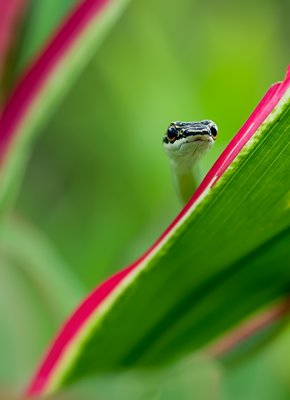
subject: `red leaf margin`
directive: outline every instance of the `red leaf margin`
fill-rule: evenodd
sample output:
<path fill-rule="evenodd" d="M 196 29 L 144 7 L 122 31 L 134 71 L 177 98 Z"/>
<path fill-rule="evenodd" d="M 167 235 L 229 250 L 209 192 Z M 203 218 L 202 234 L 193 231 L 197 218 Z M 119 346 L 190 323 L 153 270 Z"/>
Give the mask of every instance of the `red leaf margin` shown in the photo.
<path fill-rule="evenodd" d="M 27 70 L 14 90 L 11 94 L 0 116 L 0 166 L 2 165 L 12 142 L 17 134 L 18 126 L 21 124 L 22 118 L 30 108 L 37 96 L 40 90 L 50 76 L 53 70 L 57 68 L 64 55 L 76 41 L 80 35 L 93 20 L 98 17 L 107 4 L 111 3 L 112 0 L 83 0 L 73 8 L 62 25 L 60 27 L 37 58 Z"/>
<path fill-rule="evenodd" d="M 109 278 L 95 289 L 83 302 L 76 310 L 64 325 L 51 346 L 26 391 L 26 395 L 31 396 L 44 394 L 55 369 L 60 361 L 68 346 L 78 334 L 91 315 L 98 309 L 103 302 L 131 272 L 137 269 L 166 239 L 171 232 L 203 197 L 209 189 L 213 187 L 257 130 L 271 112 L 277 105 L 283 96 L 290 87 L 290 65 L 288 67 L 285 80 L 272 85 L 243 126 L 235 136 L 210 170 L 190 200 L 180 213 L 152 246 L 135 262 Z"/>

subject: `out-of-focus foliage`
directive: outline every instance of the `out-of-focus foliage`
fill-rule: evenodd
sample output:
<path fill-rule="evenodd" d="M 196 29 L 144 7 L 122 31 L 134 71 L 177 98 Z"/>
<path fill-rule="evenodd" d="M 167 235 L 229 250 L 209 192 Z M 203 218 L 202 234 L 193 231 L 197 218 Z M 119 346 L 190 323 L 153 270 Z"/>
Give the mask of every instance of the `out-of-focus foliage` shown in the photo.
<path fill-rule="evenodd" d="M 145 400 L 149 399 L 168 400 L 191 400 L 193 397 L 193 392 L 195 400 L 208 400 L 217 398 L 221 388 L 221 378 L 223 374 L 222 368 L 214 361 L 208 357 L 201 354 L 196 354 L 195 356 L 191 356 L 175 364 L 164 368 L 140 372 L 132 371 L 116 374 L 105 375 L 92 379 L 87 379 L 71 388 L 71 392 L 78 393 L 80 398 L 92 398 L 99 397 L 105 400 L 110 400 L 118 398 L 130 400 Z"/>
<path fill-rule="evenodd" d="M 14 26 L 15 35 L 12 49 L 10 51 L 8 63 L 5 74 L 5 85 L 7 89 L 13 85 L 13 83 L 19 76 L 26 66 L 30 64 L 34 58 L 41 50 L 43 46 L 48 40 L 51 34 L 65 16 L 76 2 L 78 0 L 65 0 L 54 2 L 47 0 L 23 0 L 22 13 L 22 19 L 18 18 L 19 20 L 17 26 Z"/>
<path fill-rule="evenodd" d="M 58 25 L 70 10 L 73 5 L 77 3 L 77 0 L 65 0 L 54 2 L 47 0 L 30 0 L 29 2 L 25 20 L 23 21 L 22 32 L 22 37 L 17 54 L 15 54 L 16 69 L 18 73 L 24 69 L 25 67 L 41 49 L 42 47 L 47 41 L 51 33 Z"/>
<path fill-rule="evenodd" d="M 208 168 L 243 122 L 266 89 L 279 76 L 283 76 L 289 53 L 289 6 L 286 0 L 266 0 L 235 2 L 224 0 L 219 2 L 183 0 L 176 2 L 134 0 L 63 103 L 43 130 L 34 151 L 18 200 L 17 209 L 45 232 L 82 283 L 89 289 L 95 286 L 97 282 L 136 257 L 159 235 L 178 210 L 179 205 L 172 187 L 168 164 L 161 147 L 161 136 L 170 120 L 211 118 L 219 125 L 220 133 L 216 146 L 203 162 L 203 172 Z M 289 381 L 286 349 L 290 346 L 285 336 L 284 340 L 234 371 L 224 379 L 230 399 L 289 399 Z M 19 54 L 18 71 L 28 62 L 65 10 L 74 1 L 31 0 L 33 8 Z M 14 364 L 3 350 L 1 362 L 11 383 L 19 378 Z M 20 347 L 23 339 L 18 326 L 2 333 L 11 345 Z M 17 273 L 11 280 L 12 294 L 21 293 L 14 288 L 23 283 Z M 45 322 L 39 322 L 47 340 L 52 331 Z M 19 316 L 29 315 L 31 306 L 18 309 Z M 38 350 L 40 355 L 43 339 L 39 339 Z M 270 377 L 257 383 L 257 376 Z M 32 347 L 35 337 L 31 337 L 27 345 Z M 27 302 L 31 296 L 26 290 Z M 179 392 L 174 398 L 183 398 Z"/>
<path fill-rule="evenodd" d="M 0 350 L 1 356 L 0 371 L 0 383 L 16 380 L 19 384 L 24 378 L 28 379 L 29 373 L 34 367 L 39 358 L 39 355 L 48 344 L 54 332 L 82 298 L 84 294 L 83 287 L 65 263 L 57 254 L 47 239 L 39 232 L 18 216 L 1 223 L 0 234 L 0 320 Z"/>

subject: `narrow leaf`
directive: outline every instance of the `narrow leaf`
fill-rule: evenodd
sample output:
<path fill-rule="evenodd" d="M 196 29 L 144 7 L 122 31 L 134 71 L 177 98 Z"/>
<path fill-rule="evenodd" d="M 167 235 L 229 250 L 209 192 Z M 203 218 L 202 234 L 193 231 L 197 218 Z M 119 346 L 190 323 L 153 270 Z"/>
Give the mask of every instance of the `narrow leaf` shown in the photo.
<path fill-rule="evenodd" d="M 128 0 L 82 0 L 74 9 L 36 60 L 26 72 L 11 95 L 0 117 L 0 160 L 1 164 L 0 177 L 0 209 L 17 189 L 16 183 L 28 157 L 32 138 L 42 123 L 51 116 L 52 111 L 59 103 L 82 69 L 92 56 L 106 33 L 122 10 Z"/>
<path fill-rule="evenodd" d="M 287 294 L 290 281 L 289 263 L 290 217 L 290 183 L 289 179 L 290 157 L 289 137 L 290 133 L 290 69 L 285 80 L 271 87 L 253 113 L 217 161 L 184 209 L 157 241 L 138 261 L 113 276 L 101 285 L 85 300 L 68 321 L 60 332 L 27 390 L 28 395 L 51 393 L 83 376 L 98 372 L 136 366 L 148 366 L 164 362 L 181 354 L 203 347 L 264 306 Z"/>
<path fill-rule="evenodd" d="M 0 366 L 2 382 L 12 383 L 25 381 L 38 358 L 42 348 L 47 344 L 50 337 L 63 319 L 73 310 L 84 294 L 84 289 L 65 263 L 52 247 L 51 243 L 36 229 L 19 217 L 5 218 L 0 227 L 0 306 L 1 336 L 0 347 L 1 361 Z"/>
<path fill-rule="evenodd" d="M 23 22 L 21 41 L 21 45 L 18 49 L 16 56 L 15 54 L 14 76 L 20 74 L 35 57 L 35 55 L 41 51 L 45 43 L 47 43 L 57 27 L 65 17 L 66 15 L 79 0 L 66 0 L 59 2 L 52 2 L 49 0 L 43 0 L 39 1 L 30 1 L 28 14 Z"/>

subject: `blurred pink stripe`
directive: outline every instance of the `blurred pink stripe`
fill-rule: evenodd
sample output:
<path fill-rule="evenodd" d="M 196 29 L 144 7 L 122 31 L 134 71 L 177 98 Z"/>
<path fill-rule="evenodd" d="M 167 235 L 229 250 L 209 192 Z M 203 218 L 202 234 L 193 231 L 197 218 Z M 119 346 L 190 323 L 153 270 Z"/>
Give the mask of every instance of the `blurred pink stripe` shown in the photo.
<path fill-rule="evenodd" d="M 27 0 L 0 0 L 0 74 L 3 67 L 4 60 L 11 43 L 12 43 L 14 34 L 14 29 L 27 3 Z"/>
<path fill-rule="evenodd" d="M 103 10 L 111 0 L 83 0 L 74 7 L 51 39 L 36 59 L 26 71 L 11 94 L 0 115 L 0 163 L 2 163 L 4 158 L 7 154 L 11 142 L 15 137 L 24 117 L 33 103 L 37 98 L 38 94 L 59 64 L 65 57 L 67 53 L 85 29 L 89 23 L 100 15 Z"/>

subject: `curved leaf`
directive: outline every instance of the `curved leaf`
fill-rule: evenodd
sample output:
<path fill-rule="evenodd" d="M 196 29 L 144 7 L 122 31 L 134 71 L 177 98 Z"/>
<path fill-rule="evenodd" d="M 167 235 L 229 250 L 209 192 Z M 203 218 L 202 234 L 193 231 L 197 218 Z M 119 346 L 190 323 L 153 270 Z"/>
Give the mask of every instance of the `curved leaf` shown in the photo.
<path fill-rule="evenodd" d="M 30 1 L 29 6 L 28 14 L 23 22 L 21 41 L 18 51 L 15 58 L 14 75 L 19 75 L 24 69 L 31 62 L 35 56 L 43 47 L 45 43 L 47 43 L 51 35 L 67 14 L 77 2 L 79 0 L 64 0 L 60 2 L 52 2 L 48 0 L 43 0 L 39 1 Z"/>
<path fill-rule="evenodd" d="M 87 298 L 64 326 L 44 360 L 27 391 L 28 395 L 51 393 L 83 376 L 97 372 L 135 366 L 147 366 L 164 362 L 178 355 L 204 346 L 265 305 L 287 294 L 290 280 L 289 264 L 290 190 L 289 172 L 290 164 L 290 149 L 288 137 L 290 133 L 290 69 L 285 81 L 272 86 L 254 112 L 229 145 L 210 171 L 187 205 L 154 245 L 137 262 L 116 274 L 101 285 Z M 274 259 L 278 264 L 273 268 Z"/>
<path fill-rule="evenodd" d="M 31 139 L 41 124 L 50 116 L 52 111 L 59 103 L 83 67 L 87 63 L 104 36 L 128 0 L 83 0 L 74 9 L 36 60 L 26 72 L 12 93 L 0 117 L 0 160 L 1 164 L 0 175 L 0 208 L 6 203 L 17 188 L 16 184 L 30 151 Z"/>

